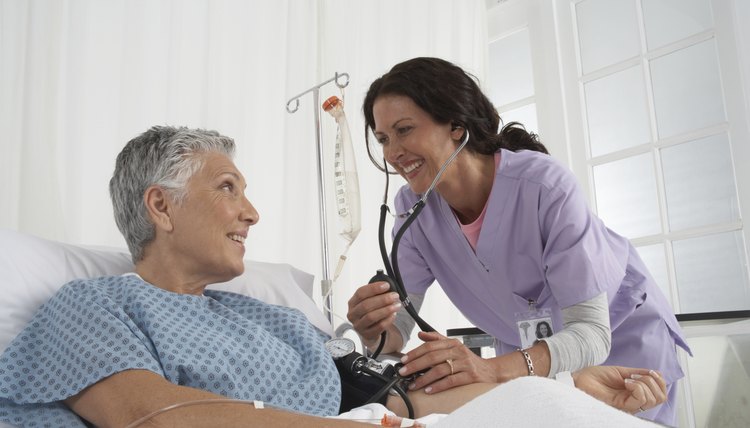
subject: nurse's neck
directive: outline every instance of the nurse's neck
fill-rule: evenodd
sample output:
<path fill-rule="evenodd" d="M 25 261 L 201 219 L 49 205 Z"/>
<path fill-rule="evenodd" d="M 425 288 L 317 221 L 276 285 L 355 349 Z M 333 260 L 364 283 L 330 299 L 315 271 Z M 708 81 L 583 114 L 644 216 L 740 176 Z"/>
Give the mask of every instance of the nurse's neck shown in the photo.
<path fill-rule="evenodd" d="M 496 167 L 495 155 L 485 155 L 467 152 L 467 156 L 460 156 L 456 158 L 458 164 L 449 180 L 445 180 L 438 185 L 438 191 L 451 208 L 461 224 L 470 224 L 478 218 L 484 209 L 492 189 Z"/>

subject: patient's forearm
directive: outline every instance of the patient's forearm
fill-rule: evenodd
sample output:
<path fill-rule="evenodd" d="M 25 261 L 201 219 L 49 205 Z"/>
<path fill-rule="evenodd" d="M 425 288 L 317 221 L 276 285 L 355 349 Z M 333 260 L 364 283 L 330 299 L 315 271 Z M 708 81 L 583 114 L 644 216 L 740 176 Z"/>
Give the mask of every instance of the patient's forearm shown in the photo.
<path fill-rule="evenodd" d="M 198 428 L 211 426 L 232 427 L 289 427 L 293 426 L 316 427 L 333 427 L 337 428 L 362 427 L 370 425 L 346 420 L 315 417 L 271 408 L 255 409 L 252 405 L 225 403 L 218 402 L 193 405 L 172 410 L 153 417 L 138 427 L 194 427 Z"/>
<path fill-rule="evenodd" d="M 126 427 L 145 417 L 149 419 L 136 426 L 143 427 L 158 427 L 162 426 L 197 427 L 215 426 L 228 427 L 281 427 L 294 426 L 317 427 L 360 427 L 366 425 L 344 420 L 334 420 L 310 416 L 270 408 L 256 409 L 252 404 L 215 402 L 190 405 L 182 404 L 206 400 L 226 400 L 226 397 L 197 389 L 171 384 L 163 378 L 151 372 L 143 370 L 128 370 L 108 377 L 85 389 L 64 402 L 76 413 L 98 427 Z M 169 409 L 172 405 L 174 409 L 154 414 L 162 409 Z"/>
<path fill-rule="evenodd" d="M 202 427 L 214 426 L 227 427 L 296 427 L 300 426 L 307 427 L 330 427 L 335 428 L 362 427 L 371 425 L 346 420 L 315 417 L 271 408 L 255 409 L 252 405 L 223 403 L 214 403 L 198 404 L 173 410 L 154 417 L 139 427 Z"/>
<path fill-rule="evenodd" d="M 497 384 L 485 383 L 474 383 L 450 389 L 439 393 L 429 394 L 424 393 L 422 389 L 414 391 L 408 393 L 416 418 L 422 417 L 432 413 L 449 413 L 476 397 L 484 393 L 497 386 Z M 389 396 L 386 405 L 390 410 L 400 416 L 408 416 L 407 408 L 403 400 L 400 396 Z"/>

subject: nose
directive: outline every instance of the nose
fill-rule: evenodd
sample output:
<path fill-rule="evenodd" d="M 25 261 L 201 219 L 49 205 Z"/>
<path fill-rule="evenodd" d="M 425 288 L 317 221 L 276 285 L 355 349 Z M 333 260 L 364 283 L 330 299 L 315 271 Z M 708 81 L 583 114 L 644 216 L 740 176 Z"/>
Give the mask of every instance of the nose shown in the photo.
<path fill-rule="evenodd" d="M 388 144 L 383 145 L 383 155 L 387 162 L 393 165 L 397 162 L 400 157 L 404 154 L 404 150 L 402 144 L 395 138 L 389 141 Z"/>
<path fill-rule="evenodd" d="M 252 204 L 247 198 L 248 197 L 243 196 L 243 200 L 242 207 L 240 215 L 243 222 L 246 222 L 250 225 L 255 225 L 259 220 L 259 213 Z"/>

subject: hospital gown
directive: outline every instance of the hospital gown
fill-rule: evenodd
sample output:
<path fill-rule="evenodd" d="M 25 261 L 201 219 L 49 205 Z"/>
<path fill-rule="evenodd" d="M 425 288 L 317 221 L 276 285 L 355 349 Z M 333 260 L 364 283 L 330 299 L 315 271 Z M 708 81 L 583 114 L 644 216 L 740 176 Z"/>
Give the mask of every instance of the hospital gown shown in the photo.
<path fill-rule="evenodd" d="M 38 311 L 28 325 L 14 340 L 0 357 L 0 421 L 23 426 L 84 426 L 82 421 L 61 402 L 109 375 L 128 369 L 144 369 L 158 374 L 175 384 L 197 388 L 235 399 L 260 400 L 274 406 L 315 415 L 332 415 L 338 413 L 340 398 L 340 378 L 333 362 L 323 345 L 326 336 L 311 325 L 299 310 L 267 304 L 252 298 L 228 292 L 206 290 L 203 296 L 172 293 L 148 284 L 134 274 L 73 281 L 66 285 Z"/>

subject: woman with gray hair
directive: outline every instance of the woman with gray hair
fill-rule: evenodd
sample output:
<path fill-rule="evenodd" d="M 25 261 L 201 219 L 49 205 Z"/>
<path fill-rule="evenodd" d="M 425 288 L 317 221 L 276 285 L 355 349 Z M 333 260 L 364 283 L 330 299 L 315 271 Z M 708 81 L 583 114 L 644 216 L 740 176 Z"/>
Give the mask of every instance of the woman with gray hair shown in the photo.
<path fill-rule="evenodd" d="M 233 162 L 234 141 L 213 131 L 160 126 L 152 128 L 130 141 L 118 156 L 110 187 L 117 225 L 125 237 L 135 265 L 133 274 L 72 281 L 61 288 L 37 313 L 0 357 L 0 421 L 23 426 L 138 426 L 146 422 L 151 426 L 288 426 L 295 423 L 305 426 L 363 426 L 355 421 L 321 419 L 339 413 L 343 390 L 339 373 L 323 342 L 329 337 L 315 328 L 299 310 L 267 304 L 249 297 L 222 291 L 206 290 L 206 285 L 227 281 L 243 273 L 246 238 L 250 227 L 258 223 L 259 214 L 245 196 L 246 181 Z M 622 383 L 631 372 L 604 371 L 579 375 L 607 391 L 603 399 L 620 406 L 637 406 L 663 399 L 660 378 L 642 370 L 642 380 Z M 417 415 L 449 412 L 491 388 L 493 384 L 474 384 L 429 397 L 421 392 L 408 394 Z M 381 402 L 399 415 L 407 414 L 402 398 L 388 395 Z M 247 403 L 263 400 L 269 408 L 260 410 Z"/>
<path fill-rule="evenodd" d="M 143 258 L 143 248 L 154 239 L 155 227 L 148 215 L 143 196 L 148 186 L 156 186 L 166 191 L 179 204 L 183 202 L 187 193 L 187 182 L 201 167 L 204 159 L 196 154 L 218 153 L 231 159 L 234 155 L 235 145 L 233 140 L 214 131 L 156 126 L 130 141 L 117 157 L 114 174 L 110 181 L 109 188 L 114 210 L 115 221 L 126 241 L 135 263 Z"/>
<path fill-rule="evenodd" d="M 333 361 L 323 345 L 328 337 L 311 325 L 300 311 L 267 304 L 238 294 L 204 289 L 209 284 L 228 281 L 244 272 L 245 241 L 250 227 L 258 222 L 259 214 L 245 196 L 246 180 L 233 163 L 234 141 L 213 131 L 161 126 L 152 128 L 130 141 L 118 156 L 110 187 L 116 222 L 132 254 L 136 272 L 120 276 L 71 281 L 43 306 L 27 327 L 0 358 L 0 373 L 19 373 L 19 378 L 45 379 L 38 385 L 12 383 L 7 397 L 0 395 L 0 417 L 19 425 L 83 426 L 83 419 L 97 426 L 124 426 L 161 409 L 178 407 L 154 417 L 153 422 L 200 426 L 226 426 L 251 421 L 263 426 L 286 425 L 292 421 L 303 422 L 305 426 L 355 424 L 345 421 L 324 420 L 298 414 L 321 416 L 336 415 L 340 412 L 341 382 Z M 230 398 L 236 400 L 260 400 L 270 407 L 260 411 L 249 405 L 215 400 Z M 416 411 L 434 412 L 438 410 L 419 403 L 415 396 Z M 391 408 L 405 412 L 399 398 Z"/>

